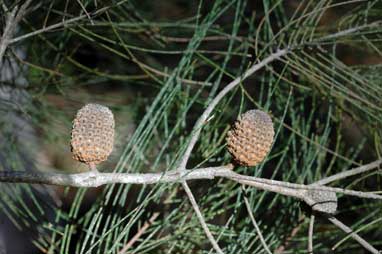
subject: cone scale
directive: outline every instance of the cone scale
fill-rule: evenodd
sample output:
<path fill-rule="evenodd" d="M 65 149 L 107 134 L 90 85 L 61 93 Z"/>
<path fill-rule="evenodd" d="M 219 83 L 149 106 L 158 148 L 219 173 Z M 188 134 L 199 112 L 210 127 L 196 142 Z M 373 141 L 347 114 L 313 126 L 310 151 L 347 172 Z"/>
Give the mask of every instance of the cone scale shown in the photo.
<path fill-rule="evenodd" d="M 273 141 L 274 131 L 272 120 L 268 114 L 259 110 L 250 110 L 240 116 L 231 129 L 227 135 L 227 148 L 236 163 L 243 166 L 255 166 L 262 162 L 270 150 Z"/>
<path fill-rule="evenodd" d="M 112 151 L 114 142 L 114 119 L 113 114 L 108 107 L 97 104 L 87 104 L 78 111 L 74 120 L 71 135 L 71 150 L 73 154 L 73 158 L 78 161 L 88 164 L 90 168 L 94 170 L 96 165 L 106 160 Z"/>

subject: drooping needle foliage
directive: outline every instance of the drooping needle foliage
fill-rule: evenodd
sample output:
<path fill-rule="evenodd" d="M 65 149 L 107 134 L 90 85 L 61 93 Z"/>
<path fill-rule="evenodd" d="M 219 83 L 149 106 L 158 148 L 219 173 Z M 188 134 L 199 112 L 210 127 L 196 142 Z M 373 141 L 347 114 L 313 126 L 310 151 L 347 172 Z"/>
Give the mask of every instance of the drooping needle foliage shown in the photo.
<path fill-rule="evenodd" d="M 52 170 L 70 173 L 87 170 L 72 160 L 69 145 L 71 122 L 77 109 L 90 102 L 105 104 L 114 111 L 116 123 L 116 146 L 108 162 L 99 166 L 99 171 L 139 173 L 168 171 L 176 168 L 185 153 L 198 118 L 219 92 L 234 79 L 242 75 L 249 67 L 281 49 L 287 49 L 288 53 L 245 79 L 221 100 L 205 123 L 187 165 L 187 169 L 228 164 L 231 158 L 226 148 L 226 133 L 239 114 L 251 109 L 260 109 L 271 114 L 275 129 L 275 139 L 270 153 L 263 163 L 255 167 L 235 167 L 237 173 L 303 184 L 310 184 L 324 177 L 380 158 L 382 147 L 382 95 L 381 74 L 382 4 L 381 0 L 357 1 L 306 0 L 302 1 L 265 0 L 261 1 L 232 0 L 198 1 L 57 0 L 53 1 L 33 0 L 9 37 L 1 64 L 0 107 L 0 170 Z M 125 184 L 110 184 L 96 189 L 51 187 L 23 184 L 1 183 L 0 207 L 3 214 L 20 230 L 24 230 L 35 247 L 42 253 L 214 253 L 180 184 L 131 185 Z M 224 253 L 267 253 L 248 213 L 244 199 L 248 199 L 250 208 L 272 253 L 306 253 L 309 221 L 309 213 L 298 200 L 240 185 L 224 179 L 188 181 L 203 215 Z M 336 216 L 376 247 L 382 250 L 381 203 L 348 196 L 339 196 L 339 208 Z M 324 218 L 318 217 L 315 222 L 313 243 L 315 252 L 324 253 L 334 248 L 341 253 L 360 253 L 364 249 Z M 381 192 L 381 171 L 373 171 L 356 177 L 351 177 L 332 184 L 347 189 Z M 2 1 L 2 34 L 6 34 L 7 18 L 12 11 L 23 6 L 24 1 Z"/>

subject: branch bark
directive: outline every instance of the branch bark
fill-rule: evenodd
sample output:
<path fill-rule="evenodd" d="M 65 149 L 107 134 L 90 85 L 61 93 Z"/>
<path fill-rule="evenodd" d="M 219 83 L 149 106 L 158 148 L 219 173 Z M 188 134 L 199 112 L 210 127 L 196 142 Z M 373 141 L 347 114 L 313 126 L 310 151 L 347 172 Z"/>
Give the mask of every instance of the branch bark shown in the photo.
<path fill-rule="evenodd" d="M 325 185 L 335 181 L 343 179 L 354 175 L 361 174 L 379 167 L 382 163 L 382 159 L 381 159 L 365 165 L 363 165 L 353 169 L 338 173 L 329 177 L 324 178 L 314 183 L 316 185 Z"/>
<path fill-rule="evenodd" d="M 171 171 L 159 173 L 103 173 L 95 171 L 91 171 L 83 173 L 69 174 L 41 172 L 7 171 L 0 171 L 0 182 L 57 185 L 75 187 L 98 187 L 107 184 L 146 184 L 169 183 L 181 183 L 184 181 L 206 179 L 213 179 L 219 177 L 223 177 L 242 184 L 255 187 L 262 190 L 274 192 L 282 195 L 294 197 L 303 200 L 309 204 L 312 202 L 306 193 L 308 190 L 327 191 L 364 198 L 378 199 L 382 199 L 382 195 L 377 194 L 331 187 L 313 184 L 310 185 L 298 184 L 261 178 L 238 174 L 233 171 L 234 166 L 229 164 L 224 166 L 210 167 L 179 171 L 178 169 Z"/>
<path fill-rule="evenodd" d="M 214 237 L 208 227 L 196 201 L 188 185 L 184 180 L 182 183 L 183 188 L 184 188 L 187 195 L 195 212 L 200 223 L 207 237 L 215 250 L 218 254 L 224 254 L 224 252 L 222 251 Z"/>
<path fill-rule="evenodd" d="M 247 198 L 244 193 L 244 200 L 246 208 L 252 222 L 253 226 L 254 226 L 257 233 L 259 237 L 260 241 L 263 246 L 263 247 L 268 254 L 272 254 L 272 253 L 265 240 L 259 226 L 258 225 L 256 221 L 252 211 L 251 208 L 248 198 Z M 242 189 L 245 191 L 244 186 Z"/>
<path fill-rule="evenodd" d="M 308 252 L 309 254 L 313 254 L 313 233 L 315 220 L 315 216 L 313 213 L 310 217 L 309 227 L 308 232 Z"/>
<path fill-rule="evenodd" d="M 27 0 L 24 4 L 23 3 L 19 9 L 17 5 L 6 15 L 6 21 L 2 36 L 1 35 L 0 42 L 0 69 L 2 66 L 3 58 L 6 50 L 14 33 L 15 29 L 19 23 L 26 13 L 28 7 L 32 1 L 33 0 Z M 3 2 L 2 6 L 4 10 L 5 11 L 9 11 Z"/>
<path fill-rule="evenodd" d="M 14 7 L 14 8 L 11 12 L 6 15 L 6 21 L 2 36 L 1 35 L 0 42 L 0 69 L 2 66 L 3 58 L 7 47 L 9 43 L 9 40 L 13 33 L 13 26 L 16 15 L 17 9 L 17 7 Z M 5 8 L 7 7 L 3 6 L 4 9 L 7 9 Z"/>
<path fill-rule="evenodd" d="M 380 252 L 371 245 L 350 228 L 334 217 L 328 217 L 328 220 L 334 224 L 336 226 L 345 232 L 345 233 L 350 234 L 350 236 L 365 248 L 374 254 L 378 254 L 382 253 Z"/>

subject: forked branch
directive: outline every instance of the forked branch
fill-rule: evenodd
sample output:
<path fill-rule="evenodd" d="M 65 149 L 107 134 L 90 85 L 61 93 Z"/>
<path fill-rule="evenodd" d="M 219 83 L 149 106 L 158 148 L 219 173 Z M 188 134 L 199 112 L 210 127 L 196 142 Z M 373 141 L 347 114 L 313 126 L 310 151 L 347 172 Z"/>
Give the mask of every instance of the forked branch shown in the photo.
<path fill-rule="evenodd" d="M 313 184 L 309 185 L 297 184 L 238 174 L 233 171 L 234 166 L 231 164 L 223 166 L 200 168 L 192 170 L 188 170 L 180 171 L 176 170 L 159 173 L 105 173 L 94 171 L 82 173 L 69 174 L 45 172 L 4 171 L 0 171 L 0 182 L 57 185 L 75 187 L 98 187 L 107 184 L 146 184 L 169 183 L 181 183 L 184 181 L 208 179 L 213 179 L 219 177 L 229 179 L 233 181 L 260 189 L 277 193 L 283 195 L 303 199 L 306 195 L 307 190 L 327 191 L 364 198 L 378 199 L 382 199 L 382 195 L 365 192 L 325 186 Z M 373 163 L 376 167 L 382 163 L 381 160 L 378 165 Z"/>

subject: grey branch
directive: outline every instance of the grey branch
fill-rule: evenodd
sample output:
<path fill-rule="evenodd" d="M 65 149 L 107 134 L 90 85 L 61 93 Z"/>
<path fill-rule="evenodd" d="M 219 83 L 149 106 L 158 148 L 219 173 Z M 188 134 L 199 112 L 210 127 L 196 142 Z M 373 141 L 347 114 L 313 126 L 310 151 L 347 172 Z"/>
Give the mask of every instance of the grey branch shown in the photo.
<path fill-rule="evenodd" d="M 3 2 L 2 7 L 4 12 L 9 12 L 6 16 L 6 20 L 4 29 L 0 39 L 0 68 L 2 67 L 2 63 L 5 52 L 8 46 L 16 28 L 18 23 L 19 23 L 26 13 L 27 9 L 30 4 L 32 0 L 27 0 L 19 9 L 17 5 L 10 11 Z"/>
<path fill-rule="evenodd" d="M 6 21 L 2 36 L 1 35 L 0 42 L 0 69 L 2 66 L 2 60 L 7 47 L 9 43 L 9 39 L 12 35 L 13 31 L 13 26 L 16 15 L 17 9 L 17 7 L 14 7 L 14 8 L 11 12 L 6 15 Z M 5 6 L 4 5 L 3 8 L 5 12 L 6 10 Z"/>
<path fill-rule="evenodd" d="M 336 38 L 347 36 L 365 29 L 375 27 L 380 27 L 380 26 L 382 22 L 380 21 L 376 21 L 371 23 L 355 27 L 341 31 L 340 31 L 336 33 L 325 36 L 314 41 L 318 42 L 335 39 L 338 39 Z"/>
<path fill-rule="evenodd" d="M 96 171 L 92 171 L 83 173 L 69 174 L 42 172 L 36 172 L 6 171 L 0 171 L 0 182 L 30 183 L 67 186 L 76 187 L 98 187 L 102 185 L 114 183 L 129 184 L 147 184 L 180 182 L 184 180 L 203 179 L 212 179 L 217 176 L 226 174 L 232 167 L 232 165 L 218 167 L 202 168 L 197 170 L 180 173 L 176 171 L 170 171 L 162 173 L 146 173 L 142 174 L 138 173 L 136 174 L 132 173 L 101 173 Z"/>
<path fill-rule="evenodd" d="M 328 217 L 328 220 L 334 224 L 336 226 L 345 232 L 345 233 L 350 234 L 351 237 L 368 250 L 372 253 L 375 254 L 379 254 L 381 253 L 366 241 L 362 238 L 350 228 L 334 217 Z"/>
<path fill-rule="evenodd" d="M 248 198 L 244 195 L 244 199 L 245 205 L 251 220 L 253 225 L 254 226 L 257 233 L 259 237 L 260 241 L 264 248 L 266 252 L 266 253 L 271 254 L 273 254 L 272 253 L 265 240 L 259 226 L 258 225 L 256 221 L 252 211 L 251 208 Z M 244 186 L 243 189 L 244 191 Z"/>
<path fill-rule="evenodd" d="M 238 174 L 232 171 L 226 177 L 233 179 L 245 184 L 253 186 L 258 188 L 263 189 L 264 186 L 268 186 L 266 190 L 277 192 L 283 195 L 292 196 L 297 198 L 301 198 L 301 193 L 296 190 L 308 190 L 327 191 L 364 198 L 382 199 L 382 196 L 377 194 L 364 192 L 360 191 L 348 190 L 340 188 L 330 187 L 315 184 L 317 183 L 308 185 L 291 183 L 287 182 L 261 178 Z M 282 187 L 277 189 L 277 186 Z M 274 187 L 268 187 L 272 185 Z"/>
<path fill-rule="evenodd" d="M 382 164 L 382 159 L 381 159 L 365 165 L 363 165 L 353 169 L 342 172 L 320 180 L 314 183 L 314 184 L 319 185 L 325 185 L 331 183 L 331 182 L 346 178 L 350 176 L 351 176 L 367 172 L 368 171 L 372 170 L 378 167 Z"/>
<path fill-rule="evenodd" d="M 309 254 L 313 254 L 313 232 L 314 228 L 315 216 L 313 213 L 310 217 L 309 227 L 308 232 L 308 252 Z"/>
<path fill-rule="evenodd" d="M 219 177 L 226 178 L 239 183 L 255 187 L 262 190 L 274 192 L 279 194 L 294 197 L 303 200 L 309 204 L 311 202 L 308 195 L 306 194 L 308 190 L 326 191 L 340 193 L 365 198 L 382 199 L 381 195 L 359 191 L 349 190 L 318 185 L 311 185 L 295 184 L 291 183 L 238 174 L 231 170 L 235 167 L 231 164 L 223 166 L 200 168 L 192 170 L 186 170 L 182 171 L 176 170 L 159 173 L 104 173 L 93 171 L 83 173 L 69 174 L 45 172 L 2 171 L 0 171 L 0 182 L 26 183 L 39 184 L 56 185 L 76 187 L 98 187 L 107 184 L 146 184 L 169 183 L 180 183 L 184 181 L 206 179 L 213 179 Z"/>
<path fill-rule="evenodd" d="M 283 195 L 294 197 L 305 202 L 314 209 L 316 202 L 309 194 L 307 190 L 321 190 L 326 191 L 339 192 L 347 194 L 350 190 L 346 190 L 318 185 L 301 185 L 254 177 L 238 174 L 232 171 L 234 166 L 230 164 L 225 166 L 201 168 L 193 170 L 176 170 L 160 173 L 102 173 L 95 171 L 90 171 L 85 173 L 69 174 L 37 172 L 5 171 L 0 171 L 0 182 L 42 184 L 70 186 L 75 187 L 98 187 L 107 184 L 113 184 L 117 183 L 124 184 L 145 184 L 168 183 L 182 183 L 200 222 L 210 242 L 218 253 L 223 253 L 209 230 L 200 210 L 186 182 L 187 180 L 209 179 L 213 179 L 217 177 L 221 177 L 229 179 L 245 185 L 252 186 L 262 190 L 274 192 Z M 375 248 L 368 243 L 345 225 L 340 222 L 333 217 L 328 217 L 330 221 L 346 232 L 352 234 L 350 235 L 367 249 L 375 253 Z M 351 191 L 351 195 L 370 198 L 382 199 L 382 196 L 374 194 L 368 196 L 361 195 L 366 193 Z"/>
<path fill-rule="evenodd" d="M 93 23 L 92 18 L 105 12 L 113 7 L 122 5 L 122 4 L 126 2 L 128 0 L 123 0 L 115 4 L 108 6 L 106 6 L 95 11 L 90 13 L 86 13 L 70 19 L 48 26 L 42 28 L 26 34 L 20 36 L 9 40 L 9 44 L 12 44 L 36 35 L 54 30 L 59 28 L 66 27 L 72 24 L 76 24 L 76 22 L 84 19 L 87 18 Z"/>
<path fill-rule="evenodd" d="M 182 183 L 182 185 L 188 197 L 200 223 L 207 237 L 215 250 L 218 254 L 224 254 L 224 253 L 219 246 L 217 242 L 209 229 L 202 214 L 191 190 L 188 185 L 184 180 Z"/>
<path fill-rule="evenodd" d="M 76 24 L 76 22 L 84 19 L 89 17 L 85 14 L 73 18 L 45 27 L 26 34 L 20 36 L 9 40 L 9 44 L 12 44 L 28 38 L 31 37 L 35 36 L 39 34 L 51 31 L 59 28 L 66 27 L 71 24 Z M 109 7 L 104 7 L 88 15 L 94 16 L 99 15 L 99 14 L 104 12 L 109 9 L 111 8 Z"/>

